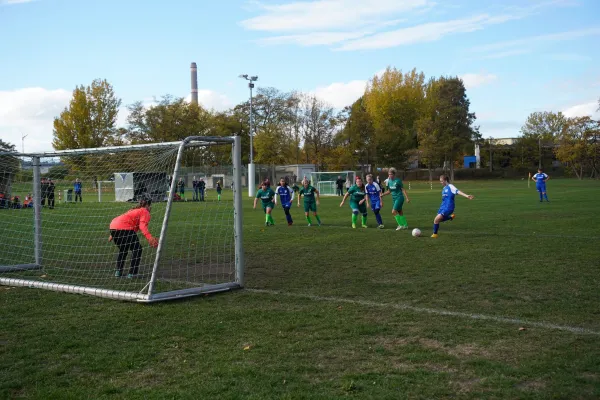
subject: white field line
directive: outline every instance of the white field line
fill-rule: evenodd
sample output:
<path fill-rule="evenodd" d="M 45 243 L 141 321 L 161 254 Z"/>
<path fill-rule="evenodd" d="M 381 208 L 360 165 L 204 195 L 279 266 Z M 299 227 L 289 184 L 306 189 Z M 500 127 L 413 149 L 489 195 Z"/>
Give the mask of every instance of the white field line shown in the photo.
<path fill-rule="evenodd" d="M 319 296 L 308 294 L 301 294 L 269 290 L 247 288 L 246 291 L 254 293 L 283 296 L 335 303 L 341 303 L 380 308 L 389 308 L 399 310 L 406 310 L 414 312 L 418 314 L 428 314 L 471 319 L 478 320 L 484 320 L 502 323 L 517 325 L 521 327 L 533 327 L 570 332 L 576 334 L 600 336 L 600 331 L 596 331 L 584 328 L 564 325 L 559 325 L 547 322 L 531 321 L 515 318 L 472 313 L 460 312 L 412 306 L 411 305 L 392 303 L 382 303 L 371 301 Z"/>
<path fill-rule="evenodd" d="M 567 238 L 593 240 L 600 239 L 600 236 L 563 235 L 559 234 L 527 233 L 518 233 L 486 232 L 463 230 L 459 231 L 445 230 L 441 229 L 445 226 L 442 225 L 440 231 L 440 235 L 444 235 L 448 234 L 453 235 L 478 236 L 518 237 L 547 238 Z M 294 222 L 294 227 L 316 229 L 343 229 L 354 230 L 348 225 L 329 225 L 325 222 L 321 227 L 314 224 L 309 228 L 305 222 L 300 223 Z M 378 229 L 375 225 L 369 226 L 369 229 L 380 231 L 387 231 L 397 235 L 403 232 L 411 232 L 415 226 L 409 226 L 409 230 L 397 232 L 395 224 L 390 223 L 386 225 L 386 229 Z M 264 225 L 252 224 L 244 224 L 244 227 L 256 228 L 273 229 L 270 227 L 265 227 Z M 427 232 L 427 228 L 420 228 L 422 231 Z M 283 226 L 286 221 L 278 223 Z M 429 237 L 426 233 L 423 237 Z M 432 222 L 428 227 L 433 226 Z"/>

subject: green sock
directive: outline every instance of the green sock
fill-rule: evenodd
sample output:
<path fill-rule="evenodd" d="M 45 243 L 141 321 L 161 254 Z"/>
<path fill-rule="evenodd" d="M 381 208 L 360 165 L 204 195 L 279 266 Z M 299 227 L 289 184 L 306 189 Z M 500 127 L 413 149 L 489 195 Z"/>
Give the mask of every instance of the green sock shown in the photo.
<path fill-rule="evenodd" d="M 217 197 L 219 202 L 221 199 L 221 195 L 218 195 Z"/>
<path fill-rule="evenodd" d="M 357 216 L 356 214 L 352 214 L 352 224 L 356 224 L 357 220 Z"/>
<path fill-rule="evenodd" d="M 398 225 L 400 226 L 404 225 L 402 223 L 402 219 L 403 217 L 399 215 L 395 215 L 395 217 L 394 217 L 397 222 Z"/>
<path fill-rule="evenodd" d="M 315 215 L 315 217 L 318 223 L 319 223 L 320 225 L 321 221 L 318 215 Z"/>
<path fill-rule="evenodd" d="M 265 222 L 268 223 L 270 222 L 269 215 L 270 214 L 265 214 Z"/>
<path fill-rule="evenodd" d="M 273 224 L 274 226 L 274 220 L 271 214 L 268 214 L 268 217 L 272 225 Z"/>
<path fill-rule="evenodd" d="M 367 218 L 366 216 L 362 216 L 362 225 L 365 226 L 367 225 Z"/>
<path fill-rule="evenodd" d="M 312 223 L 310 216 L 306 216 L 306 219 L 309 224 L 313 224 Z"/>
<path fill-rule="evenodd" d="M 398 216 L 400 217 L 399 220 L 399 224 L 406 227 L 407 226 L 408 226 L 406 218 L 403 216 Z"/>

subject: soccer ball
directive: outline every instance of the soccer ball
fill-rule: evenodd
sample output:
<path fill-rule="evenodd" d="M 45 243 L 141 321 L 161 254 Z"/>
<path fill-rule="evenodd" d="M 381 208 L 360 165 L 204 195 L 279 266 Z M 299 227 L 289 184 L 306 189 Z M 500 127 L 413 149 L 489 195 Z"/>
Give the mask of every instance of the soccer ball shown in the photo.
<path fill-rule="evenodd" d="M 421 232 L 420 229 L 416 228 L 412 230 L 412 236 L 416 237 L 420 237 L 421 236 Z"/>

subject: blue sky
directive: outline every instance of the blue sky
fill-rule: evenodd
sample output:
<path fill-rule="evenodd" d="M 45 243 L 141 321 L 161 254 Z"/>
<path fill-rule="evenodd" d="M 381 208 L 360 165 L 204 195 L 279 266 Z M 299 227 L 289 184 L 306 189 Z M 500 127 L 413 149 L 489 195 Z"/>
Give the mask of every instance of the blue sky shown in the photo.
<path fill-rule="evenodd" d="M 247 84 L 237 77 L 243 73 L 259 75 L 257 85 L 312 92 L 339 109 L 362 95 L 366 82 L 389 65 L 404 70 L 415 68 L 428 76 L 455 75 L 462 76 L 484 137 L 515 137 L 528 114 L 535 111 L 562 111 L 569 115 L 595 115 L 600 91 L 600 0 L 518 0 L 500 1 L 444 0 L 386 0 L 242 1 L 174 0 L 170 1 L 110 0 L 0 0 L 0 137 L 21 147 L 21 136 L 26 134 L 25 151 L 51 150 L 52 120 L 66 105 L 76 84 L 89 84 L 95 78 L 106 78 L 126 105 L 138 100 L 151 104 L 153 98 L 166 94 L 187 97 L 190 91 L 190 62 L 198 63 L 200 100 L 207 108 L 224 109 L 248 98 Z M 127 116 L 124 108 L 119 119 L 123 124 Z"/>

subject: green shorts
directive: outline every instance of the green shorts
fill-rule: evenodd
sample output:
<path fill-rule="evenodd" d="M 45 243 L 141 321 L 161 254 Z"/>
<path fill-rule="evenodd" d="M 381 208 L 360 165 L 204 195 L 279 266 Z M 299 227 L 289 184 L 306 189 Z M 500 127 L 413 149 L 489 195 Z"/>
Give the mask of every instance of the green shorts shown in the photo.
<path fill-rule="evenodd" d="M 273 209 L 274 207 L 274 203 L 272 202 L 268 202 L 270 203 L 262 203 L 262 207 L 264 212 L 266 213 L 266 209 L 269 208 Z"/>
<path fill-rule="evenodd" d="M 400 212 L 402 211 L 404 200 L 405 200 L 403 196 L 395 199 L 393 199 L 393 210 Z"/>
<path fill-rule="evenodd" d="M 317 211 L 317 206 L 315 201 L 310 201 L 312 202 L 305 202 L 304 205 L 304 209 L 305 213 L 307 213 L 311 211 L 316 213 Z"/>
<path fill-rule="evenodd" d="M 350 207 L 354 212 L 354 210 L 358 210 L 360 214 L 365 214 L 367 213 L 366 202 L 364 202 L 361 204 L 360 204 L 357 202 L 350 202 Z"/>

